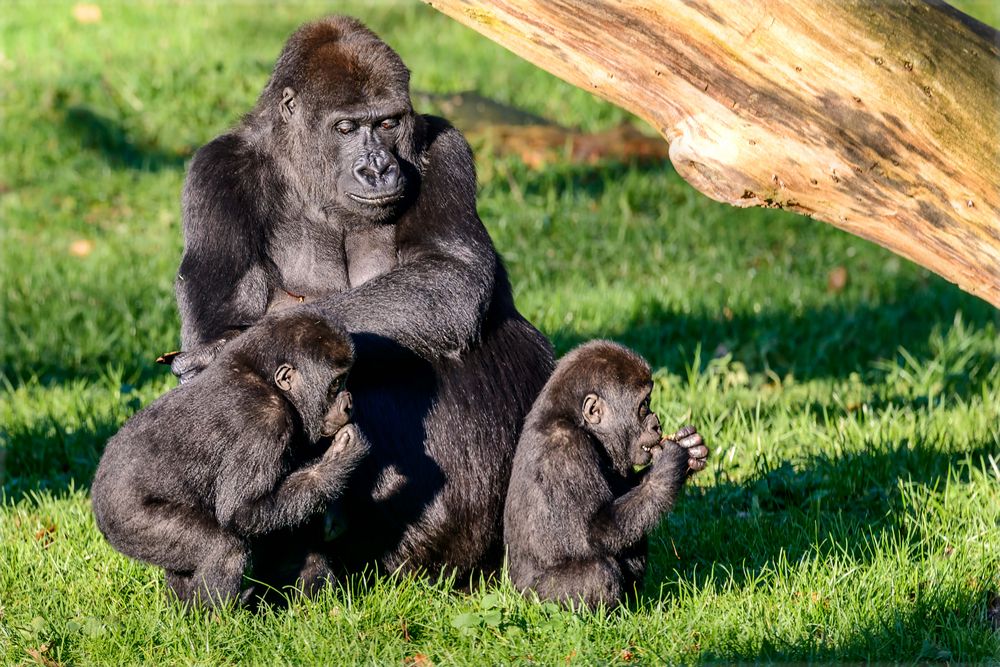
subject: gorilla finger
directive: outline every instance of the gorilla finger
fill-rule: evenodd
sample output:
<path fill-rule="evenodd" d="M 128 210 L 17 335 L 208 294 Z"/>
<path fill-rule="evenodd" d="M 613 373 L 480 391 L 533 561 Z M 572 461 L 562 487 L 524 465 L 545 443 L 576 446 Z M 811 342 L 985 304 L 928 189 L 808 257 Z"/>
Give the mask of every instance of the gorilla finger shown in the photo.
<path fill-rule="evenodd" d="M 703 438 L 700 434 L 696 433 L 677 441 L 677 444 L 687 449 L 694 447 L 700 446 L 704 444 Z"/>
<path fill-rule="evenodd" d="M 183 379 L 184 376 L 191 373 L 194 369 L 194 361 L 193 357 L 190 353 L 182 352 L 174 356 L 170 364 L 171 372 L 176 376 Z"/>
<path fill-rule="evenodd" d="M 706 465 L 706 461 L 703 459 L 689 459 L 688 464 L 690 470 L 695 472 L 700 471 L 704 469 Z"/>
<path fill-rule="evenodd" d="M 691 425 L 685 425 L 680 429 L 665 439 L 677 442 L 692 435 L 697 433 L 696 428 Z"/>
<path fill-rule="evenodd" d="M 698 446 L 687 449 L 687 453 L 690 458 L 695 459 L 706 459 L 710 453 L 708 448 L 703 445 Z"/>
<path fill-rule="evenodd" d="M 353 424 L 348 424 L 338 430 L 334 437 L 334 446 L 342 450 L 344 448 L 349 445 L 354 438 L 354 429 Z"/>
<path fill-rule="evenodd" d="M 202 347 L 178 353 L 173 359 L 170 365 L 173 374 L 185 381 L 199 373 L 213 361 L 220 351 L 225 343 L 225 339 L 219 339 L 218 341 Z"/>

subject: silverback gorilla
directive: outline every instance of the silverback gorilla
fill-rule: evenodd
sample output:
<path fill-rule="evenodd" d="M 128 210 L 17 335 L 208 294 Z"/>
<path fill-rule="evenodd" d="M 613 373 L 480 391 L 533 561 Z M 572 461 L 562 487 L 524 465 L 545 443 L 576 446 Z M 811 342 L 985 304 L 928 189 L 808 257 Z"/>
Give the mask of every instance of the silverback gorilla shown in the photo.
<path fill-rule="evenodd" d="M 607 341 L 592 341 L 571 351 L 559 363 L 528 416 L 517 449 L 505 512 L 505 532 L 511 581 L 521 590 L 534 590 L 541 599 L 583 603 L 592 608 L 602 603 L 613 607 L 635 592 L 644 575 L 648 551 L 647 535 L 671 508 L 689 474 L 703 470 L 708 451 L 696 430 L 689 426 L 662 440 L 659 418 L 649 409 L 652 384 L 648 363 L 627 348 Z M 639 474 L 633 468 L 653 463 Z"/>
<path fill-rule="evenodd" d="M 356 571 L 373 562 L 382 570 L 447 568 L 462 577 L 474 569 L 493 570 L 502 559 L 502 512 L 516 441 L 525 415 L 554 366 L 550 343 L 515 310 L 507 274 L 476 211 L 476 176 L 471 152 L 463 136 L 443 119 L 413 113 L 409 93 L 409 72 L 397 54 L 358 21 L 334 16 L 302 27 L 289 38 L 254 109 L 233 129 L 200 148 L 190 164 L 183 195 L 184 252 L 176 283 L 184 352 L 173 359 L 172 370 L 183 382 L 201 371 L 229 341 L 257 323 L 269 310 L 292 307 L 344 325 L 353 339 L 357 360 L 347 385 L 354 399 L 354 422 L 371 445 L 371 454 L 358 467 L 338 510 L 347 527 L 329 546 L 329 558 L 336 571 Z M 255 572 L 257 578 L 278 583 L 281 575 Z"/>

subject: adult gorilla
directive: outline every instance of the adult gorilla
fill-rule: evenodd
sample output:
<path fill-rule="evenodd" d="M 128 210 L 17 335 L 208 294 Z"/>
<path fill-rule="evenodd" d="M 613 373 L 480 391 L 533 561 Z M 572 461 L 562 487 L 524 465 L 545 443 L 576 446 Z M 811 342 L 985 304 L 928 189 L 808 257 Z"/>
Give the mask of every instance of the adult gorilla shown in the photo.
<path fill-rule="evenodd" d="M 355 340 L 358 358 L 348 385 L 355 399 L 355 422 L 373 445 L 368 461 L 359 468 L 341 507 L 347 530 L 331 544 L 330 558 L 348 572 L 375 561 L 382 569 L 455 567 L 459 574 L 496 565 L 501 555 L 502 513 L 515 445 L 523 419 L 551 371 L 554 359 L 549 342 L 516 311 L 505 270 L 476 211 L 476 179 L 470 149 L 461 134 L 442 119 L 413 113 L 409 95 L 409 72 L 397 54 L 358 21 L 336 16 L 303 26 L 289 39 L 254 109 L 234 128 L 200 149 L 191 163 L 183 195 L 185 248 L 176 283 L 184 352 L 173 360 L 173 371 L 185 381 L 207 365 L 226 341 L 254 324 L 269 310 L 295 306 L 343 324 Z"/>

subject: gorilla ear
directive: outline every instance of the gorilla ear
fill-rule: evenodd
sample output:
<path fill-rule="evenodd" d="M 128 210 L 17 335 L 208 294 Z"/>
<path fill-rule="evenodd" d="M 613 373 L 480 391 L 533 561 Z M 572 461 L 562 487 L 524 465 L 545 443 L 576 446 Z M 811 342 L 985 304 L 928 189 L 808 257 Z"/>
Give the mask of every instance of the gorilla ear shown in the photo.
<path fill-rule="evenodd" d="M 600 424 L 603 418 L 606 407 L 605 401 L 596 394 L 590 393 L 584 399 L 582 412 L 585 421 L 591 425 L 596 425 Z"/>
<path fill-rule="evenodd" d="M 277 386 L 284 391 L 289 391 L 297 374 L 295 368 L 288 364 L 283 364 L 275 371 L 274 380 Z"/>
<path fill-rule="evenodd" d="M 280 111 L 282 118 L 286 123 L 290 121 L 291 117 L 294 115 L 297 104 L 296 95 L 296 91 L 290 87 L 284 87 L 282 94 L 282 98 L 280 104 Z"/>

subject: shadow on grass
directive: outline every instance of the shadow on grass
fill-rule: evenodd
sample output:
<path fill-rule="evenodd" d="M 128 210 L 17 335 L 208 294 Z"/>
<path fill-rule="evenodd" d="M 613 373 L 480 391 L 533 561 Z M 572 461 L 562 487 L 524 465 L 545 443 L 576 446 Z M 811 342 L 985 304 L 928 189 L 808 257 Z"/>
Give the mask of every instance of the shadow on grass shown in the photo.
<path fill-rule="evenodd" d="M 920 549 L 928 537 L 920 529 L 919 509 L 908 504 L 907 485 L 941 488 L 950 480 L 969 478 L 969 468 L 988 466 L 987 457 L 997 451 L 995 442 L 982 443 L 963 452 L 942 451 L 927 443 L 901 443 L 881 451 L 815 456 L 797 470 L 787 462 L 742 483 L 723 483 L 686 494 L 677 513 L 651 537 L 649 569 L 641 601 L 649 604 L 681 595 L 683 589 L 755 587 L 795 563 L 838 559 L 869 564 L 881 559 L 891 547 Z M 994 633 L 982 610 L 989 596 L 989 581 L 969 583 L 951 588 L 923 587 L 906 613 L 867 618 L 850 636 L 823 637 L 823 624 L 817 621 L 817 634 L 792 643 L 779 641 L 746 647 L 744 634 L 735 629 L 729 640 L 720 643 L 729 650 L 697 654 L 700 661 L 782 659 L 864 660 L 874 656 L 945 660 L 983 656 Z M 934 640 L 952 632 L 944 628 L 956 623 L 984 641 L 963 647 Z M 806 590 L 792 593 L 792 604 L 825 604 L 814 592 Z M 825 616 L 818 608 L 817 619 Z"/>
<path fill-rule="evenodd" d="M 183 168 L 187 159 L 191 157 L 193 150 L 175 151 L 164 150 L 154 140 L 134 139 L 122 124 L 95 111 L 84 105 L 75 105 L 67 108 L 65 114 L 65 125 L 68 130 L 79 138 L 83 146 L 99 153 L 112 166 L 130 169 L 154 172 L 171 169 L 178 170 Z"/>
<path fill-rule="evenodd" d="M 637 350 L 654 366 L 682 376 L 696 349 L 700 346 L 702 363 L 727 352 L 751 373 L 774 372 L 781 378 L 790 373 L 798 380 L 847 377 L 856 372 L 868 373 L 877 362 L 898 358 L 901 347 L 918 361 L 933 358 L 934 332 L 948 333 L 960 312 L 962 326 L 970 329 L 995 328 L 1000 322 L 1000 311 L 938 278 L 927 281 L 901 280 L 892 286 L 893 294 L 882 303 L 826 304 L 794 315 L 784 311 L 766 311 L 759 313 L 681 313 L 666 309 L 653 297 L 621 315 L 621 324 L 613 329 L 586 331 L 563 329 L 548 333 L 559 355 L 593 338 L 611 338 Z M 52 349 L 40 348 L 29 354 L 11 347 L 0 349 L 0 375 L 17 387 L 34 375 L 45 385 L 79 378 L 100 379 L 110 365 L 127 368 L 127 381 L 138 386 L 168 372 L 152 360 L 165 350 L 100 351 L 68 366 L 65 348 L 73 344 L 70 331 L 63 337 L 46 337 Z M 978 392 L 982 384 L 975 379 L 989 374 L 981 373 L 969 375 L 953 374 L 946 389 L 961 397 Z M 1000 362 L 996 355 L 984 350 L 973 350 L 966 362 L 967 367 L 989 368 Z"/>
<path fill-rule="evenodd" d="M 669 311 L 652 298 L 629 313 L 623 313 L 624 324 L 612 330 L 592 331 L 559 330 L 550 335 L 559 356 L 578 344 L 597 337 L 609 337 L 637 350 L 654 366 L 682 375 L 696 348 L 701 346 L 703 363 L 720 354 L 729 353 L 751 373 L 771 371 L 781 376 L 791 373 L 798 379 L 844 378 L 855 372 L 867 372 L 875 362 L 896 358 L 902 347 L 918 360 L 930 357 L 932 332 L 949 331 L 958 312 L 964 325 L 976 329 L 1000 323 L 1000 311 L 936 278 L 925 284 L 901 282 L 894 289 L 908 296 L 878 304 L 826 305 L 794 315 L 784 312 L 763 312 L 758 314 L 680 313 Z M 955 390 L 976 391 L 977 387 L 963 387 L 956 381 Z M 989 355 L 979 363 L 997 363 L 996 356 Z"/>
<path fill-rule="evenodd" d="M 900 481 L 933 489 L 942 487 L 949 479 L 968 480 L 967 459 L 973 468 L 988 466 L 988 456 L 996 454 L 995 442 L 983 443 L 965 451 L 943 451 L 928 444 L 903 442 L 877 452 L 851 452 L 840 456 L 818 455 L 796 470 L 788 461 L 741 483 L 725 482 L 691 491 L 681 501 L 681 517 L 660 534 L 662 540 L 651 548 L 651 567 L 647 591 L 656 591 L 678 562 L 670 542 L 683 545 L 685 553 L 683 575 L 696 580 L 712 565 L 731 571 L 737 584 L 782 560 L 795 561 L 815 553 L 823 556 L 842 555 L 865 562 L 885 538 L 898 543 L 920 543 L 924 537 L 914 521 L 907 521 L 914 508 L 907 508 Z M 684 515 L 693 511 L 712 520 L 708 523 Z"/>
<path fill-rule="evenodd" d="M 850 631 L 828 636 L 823 612 L 816 611 L 809 635 L 788 640 L 775 633 L 761 637 L 758 644 L 737 626 L 729 630 L 711 647 L 697 652 L 697 662 L 704 664 L 759 664 L 767 662 L 782 664 L 807 664 L 815 662 L 834 664 L 874 664 L 879 665 L 945 663 L 969 664 L 975 661 L 993 665 L 1000 642 L 980 611 L 987 596 L 980 590 L 952 585 L 929 589 L 913 599 L 904 608 L 862 615 Z M 792 604 L 807 606 L 810 595 L 806 593 Z M 764 607 L 759 613 L 765 618 L 771 611 Z"/>
<path fill-rule="evenodd" d="M 120 424 L 118 419 L 108 416 L 89 420 L 86 426 L 76 429 L 68 429 L 51 418 L 38 420 L 30 426 L 4 430 L 6 456 L 0 468 L 0 486 L 8 499 L 17 502 L 33 491 L 47 491 L 58 495 L 71 489 L 89 488 L 106 441 L 117 432 Z M 138 409 L 138 399 L 134 399 L 133 409 Z"/>

